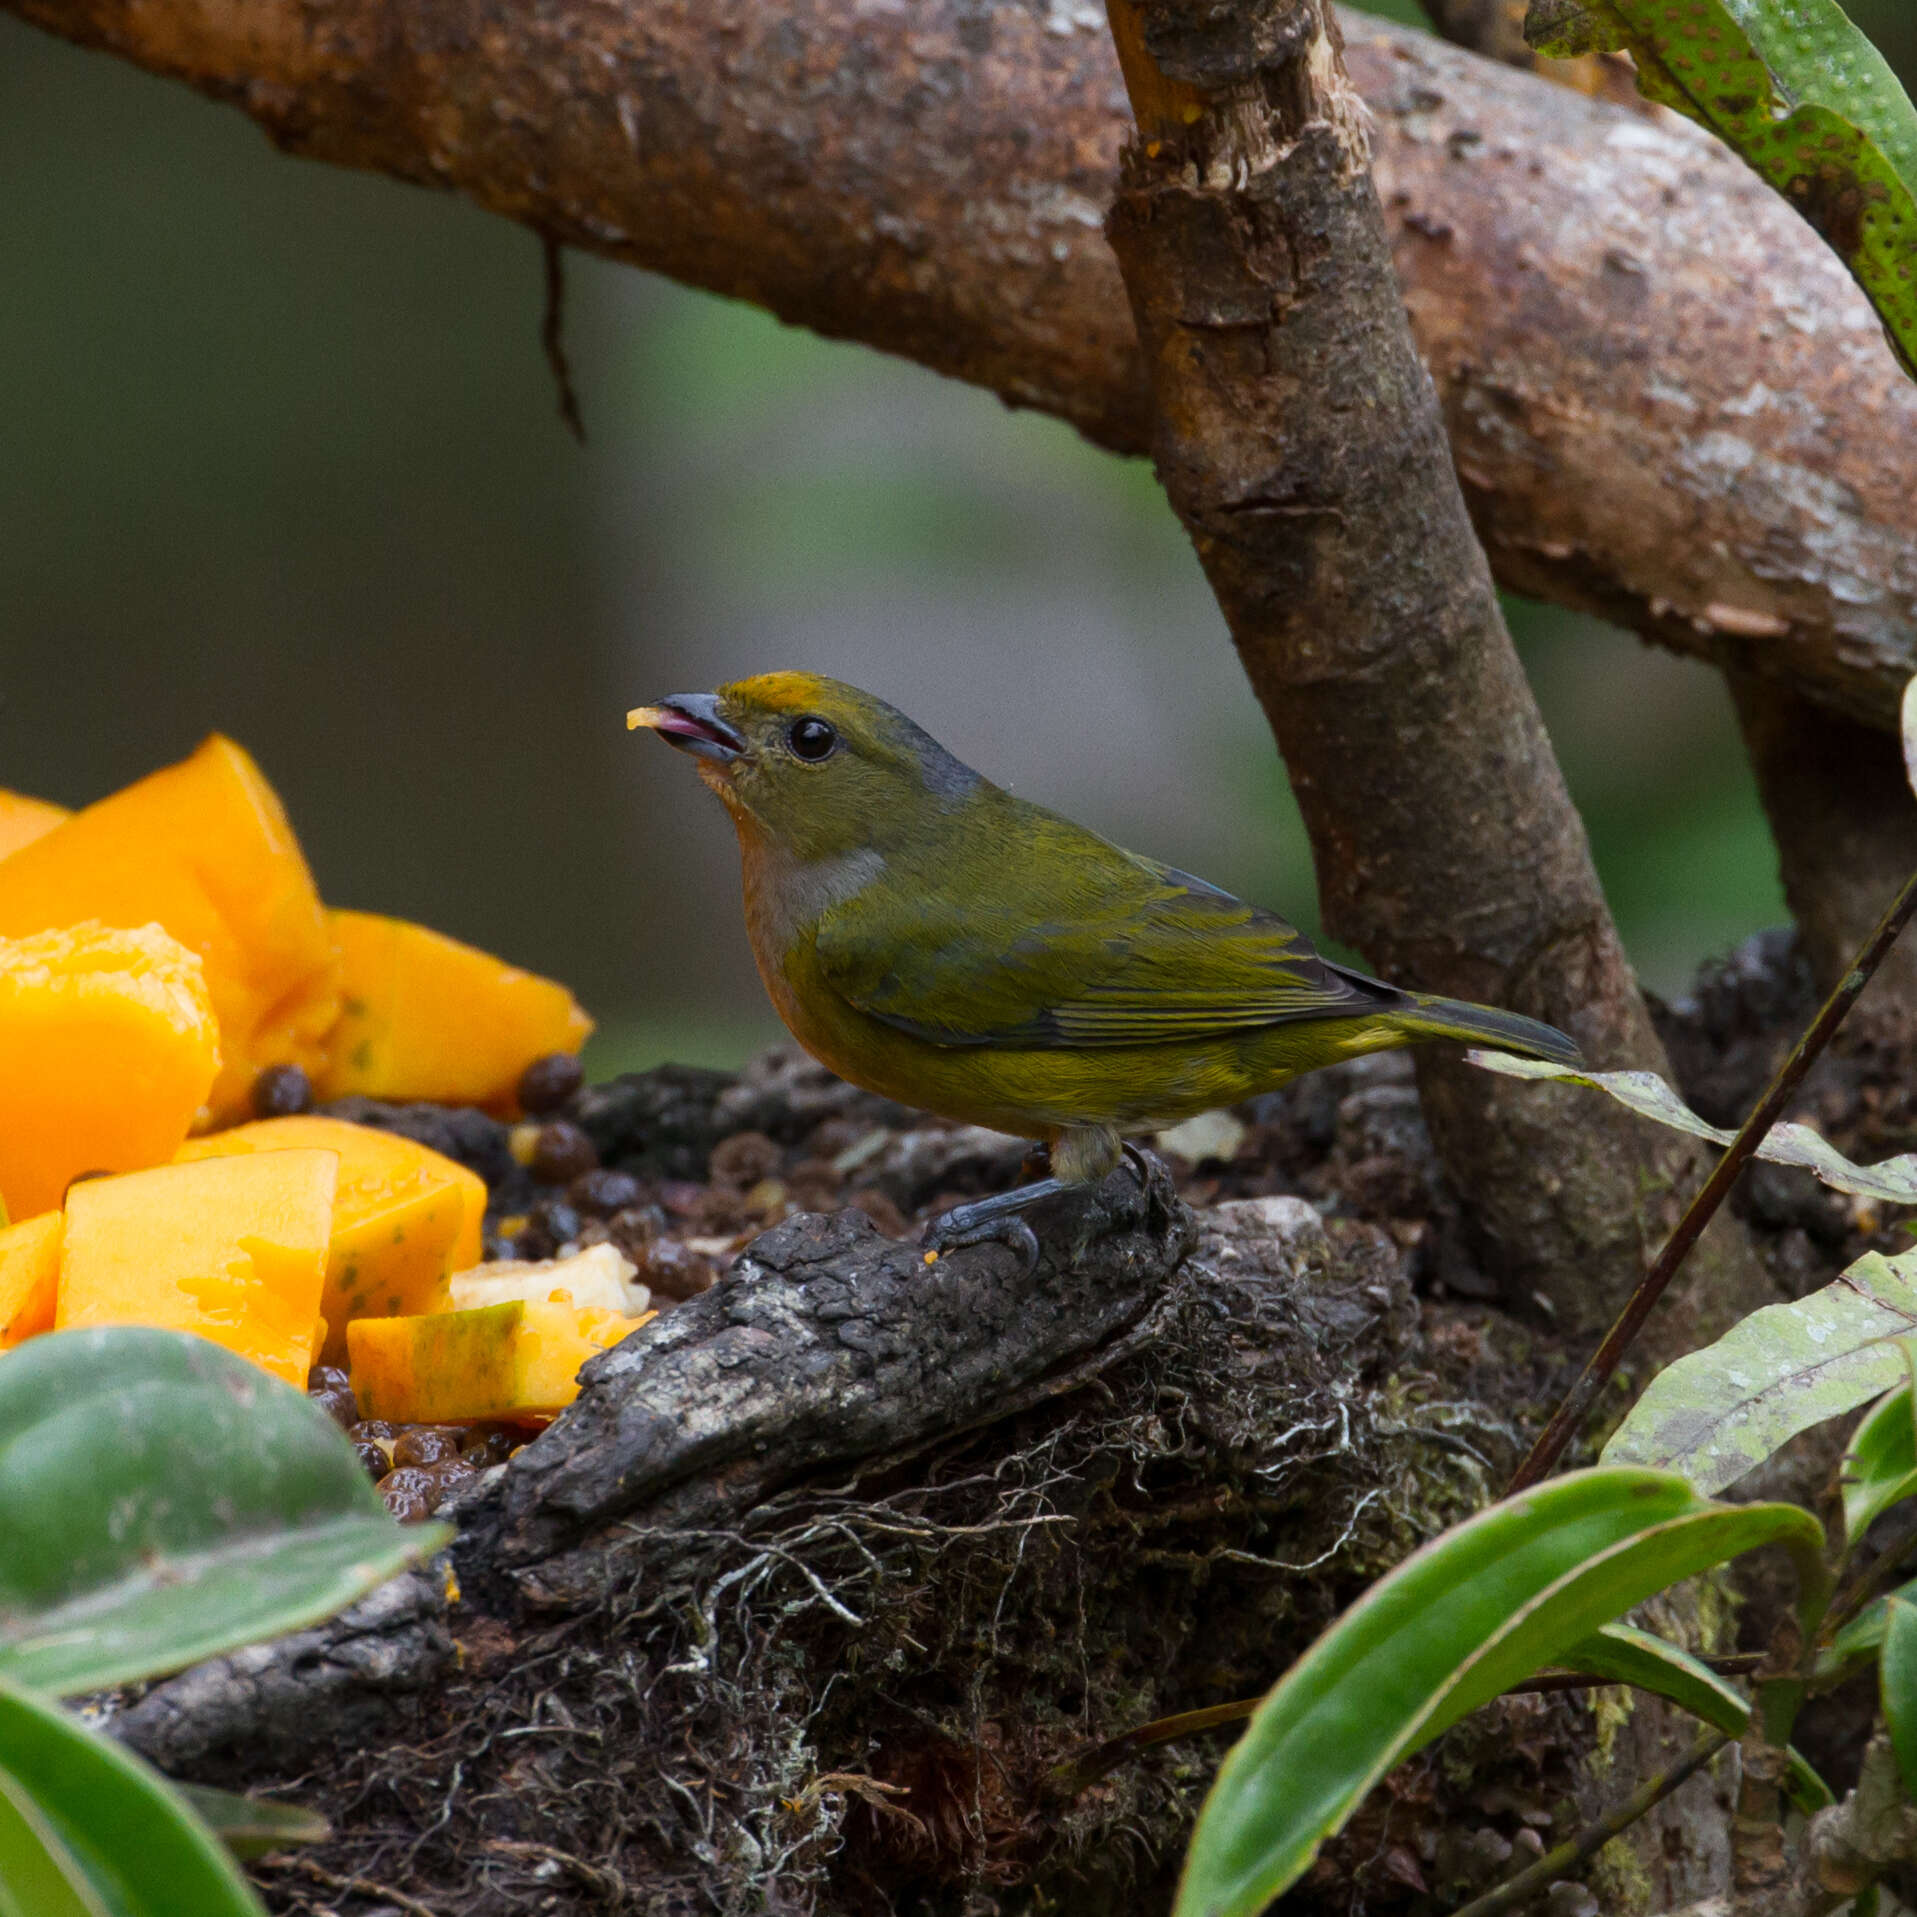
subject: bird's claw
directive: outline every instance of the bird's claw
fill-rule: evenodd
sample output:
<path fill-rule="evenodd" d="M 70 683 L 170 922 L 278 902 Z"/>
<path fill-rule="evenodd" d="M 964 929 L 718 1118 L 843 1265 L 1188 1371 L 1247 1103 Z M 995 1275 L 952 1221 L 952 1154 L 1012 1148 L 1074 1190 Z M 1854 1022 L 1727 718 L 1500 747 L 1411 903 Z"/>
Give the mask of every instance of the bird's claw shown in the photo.
<path fill-rule="evenodd" d="M 922 1242 L 935 1256 L 975 1244 L 1002 1242 L 1018 1255 L 1027 1277 L 1036 1269 L 1039 1259 L 1039 1242 L 1029 1223 L 1015 1212 L 987 1209 L 983 1203 L 956 1206 L 931 1221 L 926 1228 Z"/>

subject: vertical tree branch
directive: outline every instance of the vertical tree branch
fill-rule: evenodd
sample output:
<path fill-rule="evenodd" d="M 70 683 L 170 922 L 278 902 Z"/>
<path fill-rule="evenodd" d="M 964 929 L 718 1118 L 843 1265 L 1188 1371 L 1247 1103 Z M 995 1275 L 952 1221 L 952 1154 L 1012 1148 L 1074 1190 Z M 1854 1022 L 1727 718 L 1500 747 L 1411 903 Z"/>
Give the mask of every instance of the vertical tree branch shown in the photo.
<path fill-rule="evenodd" d="M 1898 737 L 1811 703 L 1793 689 L 1735 671 L 1728 678 L 1778 853 L 1785 892 L 1821 992 L 1833 991 L 1888 901 L 1917 867 L 1917 801 L 1909 791 Z M 1917 1030 L 1917 943 L 1902 943 L 1885 960 L 1873 990 L 1848 1022 L 1847 1043 L 1896 1043 Z"/>
<path fill-rule="evenodd" d="M 1369 164 L 1363 109 L 1344 72 L 1338 26 L 1324 0 L 1256 0 L 1230 11 L 1159 0 L 1110 0 L 1114 31 L 1138 122 L 1108 225 L 1153 380 L 1157 469 L 1199 553 L 1286 760 L 1311 834 L 1327 926 L 1394 980 L 1524 1011 L 1565 1027 L 1603 1065 L 1664 1066 L 1531 693 L 1516 658 L 1448 456 L 1439 405 L 1408 330 Z M 1626 1114 L 1477 1073 L 1457 1059 L 1424 1053 L 1419 1073 L 1437 1146 L 1517 1295 L 1542 1301 L 1567 1328 L 1596 1331 L 1622 1302 L 1696 1163 L 1687 1146 L 1650 1141 Z M 1759 1300 L 1763 1291 L 1727 1236 L 1701 1293 L 1720 1323 Z"/>

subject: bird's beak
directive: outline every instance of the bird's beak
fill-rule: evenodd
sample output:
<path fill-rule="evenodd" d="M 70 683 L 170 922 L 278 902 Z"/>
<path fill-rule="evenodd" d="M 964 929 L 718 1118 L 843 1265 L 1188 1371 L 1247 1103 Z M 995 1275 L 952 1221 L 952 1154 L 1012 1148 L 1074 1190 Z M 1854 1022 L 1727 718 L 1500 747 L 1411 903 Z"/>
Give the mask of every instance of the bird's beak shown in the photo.
<path fill-rule="evenodd" d="M 701 758 L 724 764 L 738 758 L 745 748 L 745 737 L 719 717 L 717 695 L 709 694 L 673 695 L 656 705 L 632 709 L 627 715 L 628 729 L 650 728 L 675 747 Z"/>

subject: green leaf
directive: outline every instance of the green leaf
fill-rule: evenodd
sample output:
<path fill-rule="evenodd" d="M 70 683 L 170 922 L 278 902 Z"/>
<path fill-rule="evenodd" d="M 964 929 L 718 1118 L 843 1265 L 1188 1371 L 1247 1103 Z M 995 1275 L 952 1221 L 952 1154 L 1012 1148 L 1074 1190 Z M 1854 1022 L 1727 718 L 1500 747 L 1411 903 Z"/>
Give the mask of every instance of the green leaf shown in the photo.
<path fill-rule="evenodd" d="M 1854 1551 L 1872 1523 L 1892 1506 L 1917 1493 L 1917 1401 L 1909 1384 L 1882 1399 L 1857 1427 L 1848 1446 L 1840 1476 L 1847 1543 Z M 1907 1337 L 1898 1341 L 1908 1372 L 1913 1362 L 1913 1340 Z"/>
<path fill-rule="evenodd" d="M 1880 1692 L 1882 1707 L 1907 1795 L 1917 1795 L 1917 1606 L 1900 1594 L 1885 1600 L 1885 1625 L 1880 1656 Z"/>
<path fill-rule="evenodd" d="M 113 1917 L 98 1897 L 80 1864 L 65 1846 L 24 1784 L 0 1767 L 0 1917 Z"/>
<path fill-rule="evenodd" d="M 330 1823 L 319 1814 L 298 1806 L 177 1781 L 172 1784 L 197 1817 L 234 1855 L 244 1861 L 292 1846 L 325 1842 L 332 1834 Z"/>
<path fill-rule="evenodd" d="M 1887 1391 L 1905 1379 L 1905 1359 L 1897 1340 L 1917 1330 L 1917 1252 L 1889 1258 L 1870 1252 L 1824 1289 L 1797 1301 L 1759 1309 L 1715 1343 L 1672 1363 L 1653 1379 L 1601 1455 L 1605 1464 L 1636 1464 L 1681 1471 L 1703 1493 L 1721 1490 L 1768 1457 L 1792 1436 Z"/>
<path fill-rule="evenodd" d="M 264 1917 L 264 1908 L 228 1854 L 158 1774 L 115 1741 L 89 1731 L 54 1704 L 0 1677 L 0 1767 L 29 1794 L 40 1818 L 84 1875 L 100 1905 L 122 1917 Z"/>
<path fill-rule="evenodd" d="M 1818 230 L 1870 297 L 1907 369 L 1917 370 L 1917 176 L 1917 113 L 1888 64 L 1832 0 L 1545 0 L 1535 0 L 1525 29 L 1532 46 L 1550 54 L 1626 47 L 1636 63 L 1640 90 L 1714 131 Z"/>
<path fill-rule="evenodd" d="M 1812 1675 L 1815 1688 L 1821 1693 L 1879 1656 L 1888 1620 L 1888 1598 L 1876 1598 L 1841 1627 L 1818 1657 Z M 1917 1605 L 1917 1579 L 1889 1595 Z"/>
<path fill-rule="evenodd" d="M 45 1335 L 0 1358 L 0 1504 L 7 1546 L 0 1558 L 0 1676 L 66 1694 L 158 1674 L 327 1617 L 445 1541 L 447 1526 L 398 1526 L 337 1426 L 302 1394 L 218 1346 L 181 1332 L 119 1327 Z"/>
<path fill-rule="evenodd" d="M 1741 1736 L 1749 1720 L 1750 1702 L 1735 1686 L 1690 1654 L 1651 1633 L 1627 1625 L 1611 1624 L 1562 1653 L 1557 1660 L 1565 1669 L 1636 1686 L 1665 1697 L 1712 1726 Z"/>
<path fill-rule="evenodd" d="M 1578 1085 L 1602 1091 L 1636 1114 L 1685 1133 L 1723 1145 L 1730 1145 L 1736 1133 L 1711 1125 L 1690 1109 L 1661 1076 L 1646 1070 L 1587 1072 L 1491 1050 L 1473 1049 L 1464 1054 L 1469 1063 L 1501 1075 Z M 1807 1169 L 1831 1188 L 1886 1203 L 1917 1204 L 1917 1154 L 1903 1154 L 1866 1168 L 1852 1163 L 1808 1126 L 1793 1122 L 1774 1125 L 1754 1155 L 1769 1162 Z"/>
<path fill-rule="evenodd" d="M 1734 1685 L 1692 1655 L 1652 1634 L 1627 1625 L 1611 1624 L 1562 1654 L 1556 1662 L 1568 1670 L 1632 1685 L 1668 1699 L 1706 1723 L 1738 1739 L 1745 1735 L 1751 1716 L 1751 1703 Z M 1788 1753 L 1790 1764 L 1786 1787 L 1794 1804 L 1807 1815 L 1835 1801 L 1833 1792 L 1808 1762 L 1794 1749 Z"/>
<path fill-rule="evenodd" d="M 1764 1543 L 1784 1543 L 1799 1569 L 1801 1612 L 1813 1626 L 1826 1598 L 1820 1529 L 1807 1512 L 1786 1505 L 1719 1506 L 1700 1500 L 1685 1479 L 1662 1472 L 1599 1468 L 1567 1475 L 1498 1504 L 1432 1542 L 1369 1590 L 1303 1655 L 1266 1699 L 1222 1767 L 1198 1822 L 1176 1906 L 1177 1917 L 1250 1917 L 1293 1882 L 1379 1779 L 1395 1764 L 1501 1691 L 1523 1680 L 1653 1593 Z"/>

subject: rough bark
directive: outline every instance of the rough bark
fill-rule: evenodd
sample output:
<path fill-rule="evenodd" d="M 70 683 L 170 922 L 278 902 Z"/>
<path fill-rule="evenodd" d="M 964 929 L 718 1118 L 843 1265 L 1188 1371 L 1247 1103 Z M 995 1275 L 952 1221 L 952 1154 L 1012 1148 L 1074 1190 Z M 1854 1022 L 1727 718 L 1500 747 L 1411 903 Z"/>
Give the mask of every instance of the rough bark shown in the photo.
<path fill-rule="evenodd" d="M 1507 632 L 1446 451 L 1437 402 L 1406 327 L 1368 164 L 1361 108 L 1342 71 L 1335 21 L 1316 0 L 1249 9 L 1246 50 L 1181 37 L 1170 11 L 1113 12 L 1140 133 L 1126 152 L 1110 230 L 1155 378 L 1159 475 L 1194 543 L 1282 750 L 1312 838 L 1326 925 L 1394 981 L 1525 1011 L 1571 1031 L 1595 1061 L 1668 1069 L 1609 916 L 1585 838 Z M 1419 1072 L 1441 1157 L 1470 1202 L 1516 1297 L 1544 1302 L 1568 1330 L 1593 1331 L 1616 1311 L 1691 1159 L 1622 1114 L 1502 1082 L 1432 1054 Z M 1713 1310 L 1757 1303 L 1761 1281 L 1726 1267 L 1712 1278 Z"/>
<path fill-rule="evenodd" d="M 764 304 L 787 319 L 895 352 L 1062 417 L 1118 451 L 1145 449 L 1150 409 L 1128 309 L 1100 229 L 1124 121 L 1122 86 L 1096 9 L 1068 0 L 931 0 L 891 9 L 832 0 L 618 8 L 577 0 L 503 13 L 483 0 L 342 0 L 319 15 L 296 0 L 0 0 L 28 20 L 231 100 L 289 150 L 450 190 L 581 247 Z M 1738 163 L 1697 131 L 1595 103 L 1408 33 L 1353 15 L 1348 61 L 1369 111 L 1395 258 L 1420 348 L 1438 383 L 1466 496 L 1501 584 L 1615 618 L 1668 645 L 1775 676 L 1883 725 L 1917 660 L 1917 395 L 1898 374 L 1864 300 L 1812 232 Z"/>
<path fill-rule="evenodd" d="M 1547 1375 L 1487 1312 L 1425 1330 L 1401 1254 L 1376 1226 L 1323 1222 L 1304 1200 L 1275 1196 L 1218 1207 L 1196 1220 L 1159 1186 L 1147 1211 L 1118 1175 L 1106 1200 L 1067 1201 L 1038 1222 L 1046 1260 L 1027 1281 L 997 1247 L 961 1252 L 929 1271 L 851 1216 L 795 1219 L 757 1241 L 732 1274 L 590 1369 L 577 1407 L 455 1509 L 457 1579 L 416 1573 L 330 1626 L 201 1667 L 152 1691 L 115 1720 L 118 1735 L 163 1765 L 258 1788 L 277 1774 L 337 1826 L 319 1871 L 383 1884 L 449 1917 L 701 1909 L 868 1916 L 894 1908 L 958 1917 L 983 1881 L 1072 1916 L 1162 1909 L 1212 1764 L 1203 1746 L 1149 1752 L 1081 1794 L 1062 1794 L 1053 1767 L 1075 1751 L 1160 1714 L 1263 1689 L 1363 1584 L 1487 1496 Z M 1582 1698 L 1516 1698 L 1488 1709 L 1369 1808 L 1298 1897 L 1305 1911 L 1344 1912 L 1355 1888 L 1397 1904 L 1420 1872 L 1449 1899 L 1489 1884 L 1524 1827 L 1559 1811 L 1593 1727 Z M 291 1862 L 266 1873 L 283 1909 L 310 1883 Z"/>
<path fill-rule="evenodd" d="M 1904 877 L 1917 868 L 1917 804 L 1909 793 L 1899 741 L 1846 716 L 1828 711 L 1783 685 L 1734 668 L 1727 674 L 1778 853 L 1786 894 L 1822 993 L 1833 989 Z M 1630 64 L 1619 55 L 1565 62 L 1541 60 L 1523 40 L 1524 0 L 1429 0 L 1434 27 L 1449 41 L 1510 65 L 1541 72 L 1559 84 L 1617 99 L 1607 88 L 1621 75 L 1630 88 Z M 1874 981 L 1870 996 L 1846 1024 L 1844 1043 L 1901 1043 L 1917 1018 L 1917 948 L 1895 950 Z"/>
<path fill-rule="evenodd" d="M 1917 800 L 1911 796 L 1898 738 L 1816 705 L 1775 684 L 1734 672 L 1729 682 L 1778 853 L 1786 895 L 1821 993 L 1832 990 L 1898 890 L 1917 868 Z M 1917 942 L 1907 936 L 1894 947 L 1840 1034 L 1840 1045 L 1900 1044 L 1917 1024 Z"/>
<path fill-rule="evenodd" d="M 1090 1348 L 1106 1347 L 1147 1311 L 1192 1243 L 1192 1220 L 1158 1166 L 1144 1193 L 1127 1167 L 1093 1191 L 1054 1200 L 1038 1267 L 1028 1275 L 1016 1250 L 995 1244 L 946 1255 L 929 1265 L 919 1248 L 882 1239 L 860 1212 L 801 1218 L 760 1238 L 719 1287 L 666 1315 L 651 1338 L 631 1341 L 586 1368 L 587 1393 L 563 1429 L 527 1447 L 467 1522 L 460 1560 L 470 1580 L 505 1577 L 520 1604 L 575 1605 L 597 1601 L 615 1583 L 624 1520 L 643 1510 L 647 1525 L 706 1526 L 729 1523 L 806 1470 L 963 1431 L 986 1415 L 1005 1417 L 1035 1382 Z"/>

